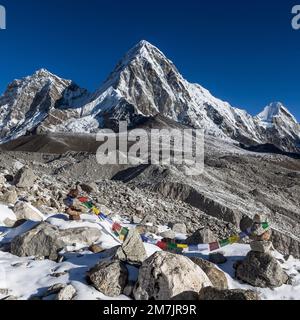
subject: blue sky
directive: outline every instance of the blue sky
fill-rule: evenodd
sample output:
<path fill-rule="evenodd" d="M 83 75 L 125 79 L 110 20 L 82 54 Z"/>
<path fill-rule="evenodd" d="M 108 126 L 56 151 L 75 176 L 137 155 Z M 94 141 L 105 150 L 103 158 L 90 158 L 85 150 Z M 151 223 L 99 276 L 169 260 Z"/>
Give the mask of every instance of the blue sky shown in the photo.
<path fill-rule="evenodd" d="M 44 67 L 64 78 L 70 79 L 92 91 L 98 88 L 126 51 L 142 39 L 147 40 L 161 49 L 175 64 L 187 80 L 201 84 L 218 97 L 228 101 L 233 105 L 245 109 L 252 114 L 256 114 L 269 102 L 281 100 L 300 121 L 300 94 L 298 78 L 300 71 L 300 31 L 293 30 L 291 26 L 291 10 L 296 1 L 280 0 L 254 0 L 250 1 L 226 0 L 186 0 L 182 1 L 160 0 L 143 1 L 127 0 L 108 1 L 104 0 L 43 0 L 0 0 L 0 5 L 5 5 L 7 12 L 7 30 L 0 30 L 0 92 L 4 91 L 7 84 L 16 78 L 31 74 L 37 69 Z"/>

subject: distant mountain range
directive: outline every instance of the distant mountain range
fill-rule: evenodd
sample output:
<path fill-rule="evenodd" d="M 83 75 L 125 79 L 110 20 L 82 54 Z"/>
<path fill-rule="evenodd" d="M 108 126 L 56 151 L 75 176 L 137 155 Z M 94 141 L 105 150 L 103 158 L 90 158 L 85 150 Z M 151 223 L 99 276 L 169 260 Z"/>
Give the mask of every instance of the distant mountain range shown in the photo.
<path fill-rule="evenodd" d="M 234 140 L 249 146 L 263 144 L 272 144 L 286 152 L 300 152 L 300 125 L 292 114 L 280 103 L 271 103 L 261 113 L 254 117 L 243 110 L 233 107 L 228 103 L 214 97 L 209 91 L 197 84 L 192 84 L 185 80 L 170 60 L 158 49 L 146 41 L 141 41 L 124 56 L 104 83 L 95 93 L 91 93 L 69 80 L 62 79 L 46 70 L 42 69 L 30 76 L 20 80 L 14 80 L 0 98 L 0 143 L 8 142 L 29 134 L 40 134 L 52 132 L 59 133 L 95 133 L 101 128 L 111 128 L 116 129 L 119 120 L 127 120 L 130 126 L 134 127 L 146 120 L 158 115 L 194 128 L 204 128 L 207 134 L 229 140 Z"/>

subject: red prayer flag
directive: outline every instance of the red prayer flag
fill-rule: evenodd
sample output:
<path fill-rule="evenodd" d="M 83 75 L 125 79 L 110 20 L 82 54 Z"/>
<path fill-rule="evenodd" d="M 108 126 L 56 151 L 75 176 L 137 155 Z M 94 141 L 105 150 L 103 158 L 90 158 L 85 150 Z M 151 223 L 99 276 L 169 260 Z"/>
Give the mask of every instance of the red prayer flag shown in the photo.
<path fill-rule="evenodd" d="M 166 243 L 162 241 L 158 241 L 156 245 L 161 249 L 164 250 L 168 249 L 167 248 L 167 243 Z"/>
<path fill-rule="evenodd" d="M 218 242 L 214 242 L 209 244 L 210 251 L 213 251 L 219 249 L 220 247 Z"/>
<path fill-rule="evenodd" d="M 90 200 L 86 197 L 79 197 L 78 200 L 83 203 L 87 202 Z"/>

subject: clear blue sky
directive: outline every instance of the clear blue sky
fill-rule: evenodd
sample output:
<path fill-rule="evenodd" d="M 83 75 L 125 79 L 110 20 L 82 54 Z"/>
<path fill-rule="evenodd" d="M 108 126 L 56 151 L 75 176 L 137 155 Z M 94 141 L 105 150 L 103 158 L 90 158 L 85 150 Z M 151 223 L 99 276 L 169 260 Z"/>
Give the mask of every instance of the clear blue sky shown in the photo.
<path fill-rule="evenodd" d="M 15 78 L 19 78 L 32 73 L 37 69 L 44 67 L 64 78 L 68 78 L 92 91 L 99 87 L 124 53 L 141 39 L 147 40 L 158 47 L 175 63 L 179 70 L 189 81 L 199 83 L 208 89 L 216 96 L 226 100 L 235 106 L 241 107 L 256 115 L 270 101 L 282 101 L 300 121 L 300 90 L 299 85 L 300 63 L 300 30 L 296 31 L 291 28 L 291 10 L 296 1 L 282 0 L 254 0 L 250 1 L 228 0 L 184 0 L 180 1 L 162 0 L 141 1 L 129 0 L 50 0 L 0 0 L 0 4 L 6 6 L 7 14 L 7 30 L 0 32 L 0 92 L 4 91 L 7 84 Z"/>

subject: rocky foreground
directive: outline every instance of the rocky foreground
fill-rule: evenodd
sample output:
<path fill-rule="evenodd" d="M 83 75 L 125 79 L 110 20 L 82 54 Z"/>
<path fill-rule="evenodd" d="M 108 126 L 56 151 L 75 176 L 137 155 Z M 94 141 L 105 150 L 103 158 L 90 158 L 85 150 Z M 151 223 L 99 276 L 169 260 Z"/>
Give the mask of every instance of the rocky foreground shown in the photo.
<path fill-rule="evenodd" d="M 220 150 L 215 140 L 207 149 L 205 174 L 192 180 L 182 174 L 181 168 L 156 166 L 128 167 L 113 166 L 104 168 L 96 164 L 93 154 L 79 153 L 59 155 L 24 153 L 1 153 L 0 196 L 0 298 L 5 299 L 56 299 L 60 300 L 83 299 L 193 299 L 209 300 L 231 299 L 300 299 L 300 287 L 299 236 L 299 198 L 295 197 L 299 192 L 299 163 L 295 160 L 282 156 L 251 154 L 234 146 Z M 264 211 L 273 226 L 273 244 L 276 249 L 270 252 L 254 252 L 246 242 L 230 246 L 213 253 L 186 252 L 182 255 L 162 251 L 154 245 L 142 243 L 139 234 L 145 233 L 155 238 L 184 239 L 192 242 L 205 243 L 224 238 L 238 231 L 251 220 L 253 210 L 257 212 L 258 208 Z M 83 214 L 81 221 L 69 221 L 63 201 L 69 190 L 77 181 L 83 192 L 88 192 L 98 207 L 113 220 L 118 221 L 132 230 L 123 244 L 112 234 L 111 225 L 92 214 Z"/>

